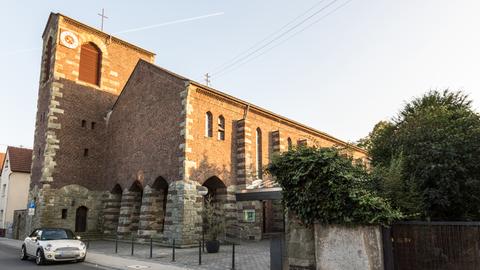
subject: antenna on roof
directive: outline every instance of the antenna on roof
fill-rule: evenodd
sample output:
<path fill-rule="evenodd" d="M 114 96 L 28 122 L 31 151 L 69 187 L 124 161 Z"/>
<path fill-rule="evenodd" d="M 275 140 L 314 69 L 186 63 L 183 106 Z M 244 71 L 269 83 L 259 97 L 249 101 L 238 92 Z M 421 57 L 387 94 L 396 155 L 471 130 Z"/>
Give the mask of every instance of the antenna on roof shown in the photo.
<path fill-rule="evenodd" d="M 206 73 L 205 76 L 205 80 L 206 86 L 210 86 L 211 82 L 210 77 L 211 79 L 211 75 L 208 74 L 210 73 Z"/>
<path fill-rule="evenodd" d="M 99 15 L 101 18 L 101 31 L 103 31 L 104 25 L 104 20 L 109 18 L 106 16 L 105 17 L 104 8 L 102 8 L 102 13 L 100 14 L 101 13 L 96 14 Z"/>

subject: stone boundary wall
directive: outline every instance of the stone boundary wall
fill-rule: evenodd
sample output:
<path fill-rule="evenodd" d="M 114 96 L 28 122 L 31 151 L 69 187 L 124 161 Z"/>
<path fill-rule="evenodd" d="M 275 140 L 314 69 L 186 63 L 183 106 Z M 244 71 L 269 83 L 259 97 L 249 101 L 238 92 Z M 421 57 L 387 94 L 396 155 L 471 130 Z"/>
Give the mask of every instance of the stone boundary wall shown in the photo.
<path fill-rule="evenodd" d="M 287 259 L 288 269 L 293 270 L 334 270 L 338 269 L 347 270 L 384 270 L 384 265 L 382 235 L 380 226 L 357 226 L 327 225 L 317 224 L 307 227 L 303 225 L 295 218 L 289 216 L 287 233 L 286 237 L 287 251 Z"/>

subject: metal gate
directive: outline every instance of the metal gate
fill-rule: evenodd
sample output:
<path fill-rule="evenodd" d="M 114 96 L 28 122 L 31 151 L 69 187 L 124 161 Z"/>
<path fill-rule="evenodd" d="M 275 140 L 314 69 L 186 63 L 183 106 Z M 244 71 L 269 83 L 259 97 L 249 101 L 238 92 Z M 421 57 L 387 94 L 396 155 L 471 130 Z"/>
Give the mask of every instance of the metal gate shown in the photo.
<path fill-rule="evenodd" d="M 383 231 L 391 237 L 384 237 L 385 249 L 385 263 L 386 269 L 405 270 L 458 270 L 456 269 L 469 270 L 480 269 L 480 222 L 403 222 L 394 224 L 389 230 Z"/>

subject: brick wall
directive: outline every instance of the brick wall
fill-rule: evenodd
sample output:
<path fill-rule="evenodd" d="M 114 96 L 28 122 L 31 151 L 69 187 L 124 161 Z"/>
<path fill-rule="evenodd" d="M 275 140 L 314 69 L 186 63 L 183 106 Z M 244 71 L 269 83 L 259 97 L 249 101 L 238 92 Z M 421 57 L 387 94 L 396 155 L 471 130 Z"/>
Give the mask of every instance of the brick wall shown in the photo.
<path fill-rule="evenodd" d="M 160 175 L 169 183 L 178 180 L 180 167 L 179 160 L 181 153 L 179 146 L 183 143 L 180 124 L 183 122 L 181 114 L 183 107 L 180 93 L 185 90 L 185 84 L 183 80 L 144 62 L 139 62 L 138 67 L 118 100 L 108 121 L 106 171 L 104 179 L 108 182 L 108 191 L 117 183 L 124 189 L 129 188 L 135 180 L 140 181 L 144 187 L 152 184 Z"/>
<path fill-rule="evenodd" d="M 256 129 L 260 127 L 262 135 L 262 165 L 266 167 L 275 152 L 284 151 L 288 149 L 287 141 L 290 137 L 295 146 L 297 141 L 304 140 L 311 146 L 328 147 L 345 143 L 301 126 L 285 119 L 261 111 L 252 106 L 248 107 L 243 103 L 219 95 L 212 91 L 192 85 L 189 101 L 194 112 L 191 116 L 191 133 L 192 139 L 188 146 L 192 150 L 187 154 L 187 158 L 196 162 L 191 170 L 191 179 L 201 183 L 213 175 L 217 176 L 227 185 L 242 185 L 249 182 L 252 178 L 256 178 L 256 151 Z M 213 138 L 205 137 L 205 115 L 208 110 L 213 114 Z M 217 139 L 217 122 L 220 115 L 224 117 L 226 122 L 225 133 L 225 141 Z M 350 153 L 355 158 L 366 158 L 365 152 L 354 149 Z M 264 181 L 269 179 L 268 175 L 264 175 Z"/>

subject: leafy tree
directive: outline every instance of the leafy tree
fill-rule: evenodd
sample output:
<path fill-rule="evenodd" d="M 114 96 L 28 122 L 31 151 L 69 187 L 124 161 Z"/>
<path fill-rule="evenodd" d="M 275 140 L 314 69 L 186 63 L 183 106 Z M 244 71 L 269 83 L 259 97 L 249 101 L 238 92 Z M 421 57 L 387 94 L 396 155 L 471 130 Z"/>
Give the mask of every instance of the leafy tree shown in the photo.
<path fill-rule="evenodd" d="M 396 206 L 412 217 L 436 220 L 480 220 L 480 117 L 472 108 L 468 96 L 460 92 L 451 92 L 447 90 L 442 92 L 436 91 L 431 91 L 407 104 L 391 122 L 379 124 L 365 140 L 371 159 L 373 168 L 372 173 L 378 181 L 379 190 Z"/>
<path fill-rule="evenodd" d="M 339 148 L 316 148 L 300 147 L 274 157 L 266 170 L 274 176 L 283 189 L 283 199 L 286 207 L 295 213 L 304 223 L 309 224 L 316 222 L 327 224 L 387 224 L 402 217 L 400 212 L 393 210 L 385 200 L 379 197 L 372 191 L 368 189 L 370 182 L 370 177 L 365 168 L 354 163 L 352 159 L 342 154 Z"/>

